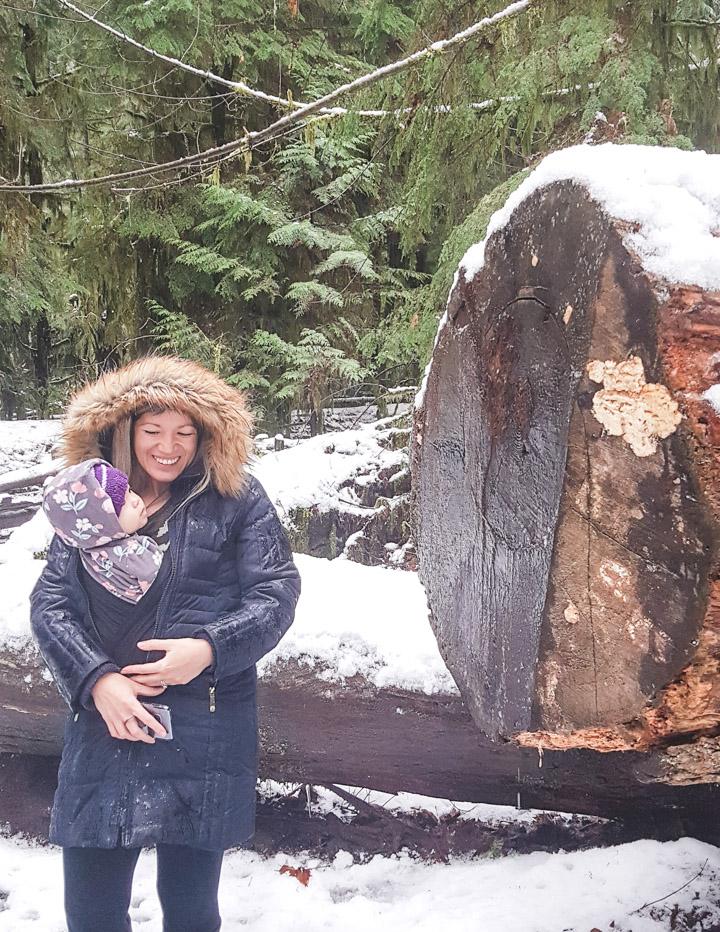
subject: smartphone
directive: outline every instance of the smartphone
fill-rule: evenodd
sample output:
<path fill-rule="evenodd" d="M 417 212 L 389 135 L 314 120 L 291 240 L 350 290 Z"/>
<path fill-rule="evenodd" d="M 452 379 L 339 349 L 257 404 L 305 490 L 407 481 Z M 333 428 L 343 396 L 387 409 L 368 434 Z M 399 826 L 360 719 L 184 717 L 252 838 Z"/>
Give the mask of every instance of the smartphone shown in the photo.
<path fill-rule="evenodd" d="M 171 709 L 166 705 L 148 702 L 142 702 L 144 707 L 162 724 L 166 731 L 166 734 L 162 736 L 151 730 L 148 726 L 141 722 L 139 723 L 139 727 L 147 734 L 159 740 L 172 740 L 173 736 L 172 730 Z"/>

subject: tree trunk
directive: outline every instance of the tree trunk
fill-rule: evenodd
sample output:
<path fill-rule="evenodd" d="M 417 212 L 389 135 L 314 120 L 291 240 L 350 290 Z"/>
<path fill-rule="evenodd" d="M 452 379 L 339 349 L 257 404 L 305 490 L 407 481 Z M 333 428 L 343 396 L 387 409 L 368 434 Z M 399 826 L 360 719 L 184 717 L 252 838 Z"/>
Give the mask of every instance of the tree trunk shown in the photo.
<path fill-rule="evenodd" d="M 378 689 L 359 676 L 341 685 L 319 679 L 319 670 L 292 664 L 284 665 L 259 681 L 261 775 L 283 781 L 364 786 L 389 792 L 406 791 L 466 801 L 552 809 L 628 819 L 646 833 L 695 834 L 717 843 L 720 839 L 715 821 L 710 825 L 705 813 L 720 802 L 720 789 L 714 785 L 665 785 L 669 772 L 677 769 L 662 756 L 634 752 L 604 754 L 589 750 L 545 751 L 492 741 L 479 734 L 466 707 L 458 695 L 428 695 L 396 689 Z M 55 761 L 61 749 L 62 729 L 67 712 L 53 685 L 43 677 L 39 659 L 29 660 L 6 652 L 0 656 L 0 759 L 15 776 L 0 782 L 0 822 L 26 818 L 39 807 L 46 812 L 51 800 Z M 690 784 L 696 780 L 695 773 L 683 775 Z"/>
<path fill-rule="evenodd" d="M 674 744 L 672 759 L 663 756 L 663 779 L 672 781 L 674 770 L 716 780 L 720 715 L 720 590 L 718 581 L 720 420 L 700 394 L 718 379 L 713 355 L 720 350 L 720 296 L 654 279 L 622 244 L 622 230 L 577 184 L 562 181 L 529 196 L 486 244 L 484 265 L 470 281 L 460 273 L 435 350 L 415 431 L 413 482 L 418 554 L 440 650 L 482 732 L 540 748 L 589 748 L 604 751 L 659 750 Z"/>

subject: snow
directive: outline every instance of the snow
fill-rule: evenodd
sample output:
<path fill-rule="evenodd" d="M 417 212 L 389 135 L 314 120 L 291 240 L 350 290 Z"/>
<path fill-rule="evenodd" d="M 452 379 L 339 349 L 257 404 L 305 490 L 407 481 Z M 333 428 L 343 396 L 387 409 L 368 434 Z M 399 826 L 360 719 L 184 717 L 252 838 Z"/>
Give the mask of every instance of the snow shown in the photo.
<path fill-rule="evenodd" d="M 18 420 L 0 422 L 0 474 L 42 463 L 51 459 L 50 449 L 59 437 L 60 429 L 60 420 Z"/>
<path fill-rule="evenodd" d="M 344 560 L 324 560 L 296 553 L 295 558 L 302 580 L 302 595 L 298 605 L 295 622 L 277 648 L 261 661 L 259 668 L 261 675 L 269 675 L 276 664 L 296 658 L 303 664 L 319 667 L 318 677 L 327 681 L 340 682 L 359 673 L 380 688 L 391 686 L 426 693 L 456 693 L 457 689 L 441 658 L 429 623 L 425 592 L 415 573 L 398 571 L 385 567 L 369 567 Z"/>
<path fill-rule="evenodd" d="M 29 624 L 29 595 L 45 564 L 45 560 L 33 558 L 36 553 L 41 553 L 47 549 L 53 532 L 42 510 L 38 510 L 30 520 L 13 531 L 5 544 L 0 545 L 0 590 L 3 594 L 0 604 L 0 648 L 22 651 L 32 648 Z"/>
<path fill-rule="evenodd" d="M 367 788 L 340 785 L 340 787 L 360 800 L 381 808 L 391 813 L 413 816 L 419 812 L 431 813 L 436 819 L 449 818 L 460 821 L 476 822 L 488 825 L 515 823 L 529 824 L 549 811 L 534 809 L 520 809 L 510 806 L 447 800 L 408 792 L 387 793 Z M 357 810 L 330 789 L 322 786 L 313 786 L 313 793 L 317 798 L 307 804 L 310 814 L 327 815 L 331 813 L 342 821 L 351 822 L 357 815 Z M 271 800 L 292 795 L 304 789 L 305 785 L 279 782 L 267 779 L 258 782 L 258 792 L 261 798 Z M 552 817 L 556 819 L 584 819 L 588 822 L 606 822 L 599 817 L 588 816 L 580 817 L 569 814 L 552 812 Z"/>
<path fill-rule="evenodd" d="M 382 446 L 381 439 L 394 429 L 389 422 L 380 421 L 354 430 L 325 433 L 303 441 L 283 451 L 265 453 L 252 466 L 252 471 L 263 485 L 284 523 L 289 523 L 292 509 L 314 507 L 323 512 L 333 508 L 359 515 L 370 515 L 374 509 L 362 505 L 355 489 L 343 485 L 352 482 L 362 484 L 374 481 L 380 471 L 390 469 L 394 472 L 407 464 L 407 453 L 402 450 L 390 450 Z"/>
<path fill-rule="evenodd" d="M 720 155 L 670 148 L 606 143 L 602 145 L 579 145 L 555 152 L 547 156 L 490 219 L 485 240 L 470 247 L 461 261 L 459 269 L 470 282 L 484 265 L 486 243 L 493 234 L 507 225 L 515 209 L 533 193 L 556 182 L 567 180 L 577 182 L 613 217 L 626 222 L 629 226 L 622 235 L 625 246 L 638 255 L 645 269 L 666 282 L 693 285 L 712 291 L 720 290 Z M 415 407 L 421 406 L 430 369 L 428 365 Z M 446 314 L 439 324 L 436 343 L 447 321 Z"/>
<path fill-rule="evenodd" d="M 268 858 L 243 849 L 227 853 L 220 882 L 220 903 L 224 932 L 324 932 L 396 932 L 411 929 L 416 932 L 478 932 L 589 932 L 594 929 L 634 932 L 667 932 L 675 905 L 687 912 L 694 907 L 707 913 L 702 924 L 691 928 L 716 928 L 720 918 L 717 890 L 720 868 L 720 851 L 690 838 L 673 842 L 640 841 L 625 845 L 571 853 L 537 853 L 501 858 L 452 858 L 446 863 L 427 863 L 404 853 L 355 862 L 349 852 L 341 851 L 331 860 L 280 853 Z M 60 849 L 36 846 L 17 838 L 1 838 L 0 845 L 1 932 L 64 932 Z M 136 932 L 160 932 L 160 910 L 154 887 L 154 852 L 144 850 L 138 863 L 130 913 Z M 311 871 L 307 887 L 289 873 L 279 872 L 286 865 Z M 644 905 L 665 898 L 650 908 Z"/>
<path fill-rule="evenodd" d="M 485 241 L 469 248 L 461 262 L 467 281 L 472 280 L 484 263 L 485 244 L 492 234 L 506 225 L 516 207 L 536 191 L 558 181 L 569 180 L 577 182 L 614 217 L 640 227 L 628 229 L 623 236 L 625 245 L 638 255 L 649 272 L 669 282 L 696 285 L 709 290 L 720 290 L 720 156 L 699 151 L 687 152 L 680 149 L 606 143 L 598 146 L 582 145 L 558 151 L 546 157 L 491 218 Z"/>
<path fill-rule="evenodd" d="M 716 413 L 720 414 L 720 384 L 714 384 L 701 395 L 702 399 L 708 401 L 716 412 Z"/>

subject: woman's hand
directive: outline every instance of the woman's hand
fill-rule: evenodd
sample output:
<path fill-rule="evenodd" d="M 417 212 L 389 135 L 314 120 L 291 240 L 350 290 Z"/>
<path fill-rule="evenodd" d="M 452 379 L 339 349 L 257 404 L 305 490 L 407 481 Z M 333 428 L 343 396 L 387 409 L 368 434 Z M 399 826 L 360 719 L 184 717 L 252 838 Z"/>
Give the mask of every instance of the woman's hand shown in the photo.
<path fill-rule="evenodd" d="M 213 653 L 209 642 L 200 638 L 180 638 L 178 639 L 152 639 L 140 642 L 136 645 L 143 651 L 165 651 L 164 657 L 158 661 L 130 665 L 123 668 L 121 673 L 129 675 L 135 683 L 147 686 L 158 686 L 183 685 L 191 681 L 212 663 Z"/>
<path fill-rule="evenodd" d="M 102 676 L 93 687 L 91 692 L 96 708 L 105 722 L 112 737 L 122 740 L 140 741 L 153 744 L 156 738 L 145 733 L 140 727 L 141 723 L 147 725 L 155 733 L 162 736 L 166 733 L 164 728 L 160 723 L 138 700 L 137 696 L 150 696 L 155 697 L 163 693 L 163 688 L 138 683 L 119 673 L 111 672 Z"/>

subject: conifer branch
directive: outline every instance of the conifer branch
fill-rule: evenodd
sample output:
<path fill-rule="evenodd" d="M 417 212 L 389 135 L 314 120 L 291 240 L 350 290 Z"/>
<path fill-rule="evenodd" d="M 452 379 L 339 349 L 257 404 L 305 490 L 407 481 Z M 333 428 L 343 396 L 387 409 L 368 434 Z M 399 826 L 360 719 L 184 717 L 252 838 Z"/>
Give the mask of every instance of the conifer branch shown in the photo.
<path fill-rule="evenodd" d="M 304 102 L 269 94 L 252 87 L 245 82 L 230 80 L 209 70 L 202 70 L 173 57 L 165 55 L 144 44 L 86 12 L 68 0 L 56 0 L 57 3 L 112 35 L 154 58 L 174 67 L 236 92 L 291 111 L 301 109 L 308 105 Z M 320 111 L 334 117 L 351 113 L 358 116 L 382 118 L 388 116 L 399 118 L 412 112 L 414 108 L 409 107 L 392 110 L 380 109 L 353 109 L 336 107 L 324 108 Z M 488 109 L 507 98 L 498 98 L 470 104 L 471 108 L 481 111 Z M 435 108 L 437 112 L 450 112 L 451 108 L 446 107 Z"/>
<path fill-rule="evenodd" d="M 120 182 L 161 172 L 173 171 L 206 162 L 210 163 L 222 156 L 245 152 L 272 139 L 294 125 L 317 113 L 324 115 L 345 114 L 346 109 L 330 107 L 340 97 L 366 88 L 389 76 L 394 75 L 420 62 L 464 44 L 491 26 L 517 15 L 535 4 L 539 0 L 518 0 L 497 13 L 484 18 L 447 39 L 439 40 L 412 54 L 340 86 L 315 101 L 301 106 L 260 131 L 248 132 L 245 136 L 225 144 L 168 162 L 130 171 L 87 179 L 66 179 L 61 181 L 34 185 L 0 185 L 0 192 L 37 193 L 69 190 Z M 57 0 L 69 6 L 69 0 Z M 173 59 L 172 63 L 181 66 L 180 62 Z M 73 11 L 80 12 L 74 5 Z"/>
<path fill-rule="evenodd" d="M 224 86 L 236 92 L 276 105 L 286 108 L 298 108 L 304 105 L 255 89 L 242 81 L 233 81 L 225 78 L 209 70 L 202 70 L 171 56 L 167 56 L 141 43 L 125 33 L 96 18 L 68 0 L 57 0 L 58 4 L 97 26 L 117 38 L 158 60 L 208 81 Z"/>

